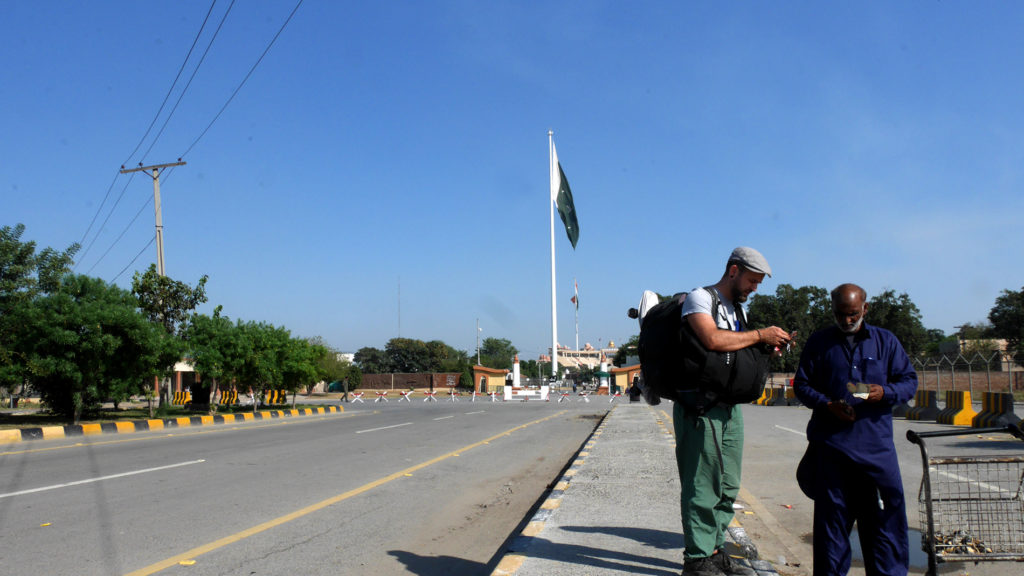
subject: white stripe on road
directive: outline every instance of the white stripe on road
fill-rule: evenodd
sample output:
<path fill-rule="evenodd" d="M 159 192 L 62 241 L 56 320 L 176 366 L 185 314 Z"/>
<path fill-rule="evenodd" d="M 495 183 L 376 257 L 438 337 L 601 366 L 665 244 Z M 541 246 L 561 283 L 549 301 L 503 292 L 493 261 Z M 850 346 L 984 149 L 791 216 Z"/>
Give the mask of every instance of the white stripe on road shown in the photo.
<path fill-rule="evenodd" d="M 454 418 L 454 416 L 447 416 L 443 417 L 435 418 L 434 421 L 438 421 L 440 420 Z"/>
<path fill-rule="evenodd" d="M 800 431 L 785 427 L 777 425 L 775 425 L 775 429 L 776 428 L 802 436 L 806 435 L 805 434 L 805 433 Z"/>
<path fill-rule="evenodd" d="M 480 410 L 482 411 L 477 411 L 473 412 L 465 413 L 467 415 L 478 414 L 487 412 L 484 410 Z"/>
<path fill-rule="evenodd" d="M 367 432 L 371 432 L 388 429 L 411 425 L 412 421 L 407 423 L 399 424 L 395 425 L 363 430 L 358 431 L 355 433 L 359 434 Z"/>
<path fill-rule="evenodd" d="M 201 459 L 158 467 L 89 479 L 21 491 L 4 494 L 0 494 L 0 499 L 62 488 L 130 476 L 164 470 L 172 468 L 206 462 Z"/>

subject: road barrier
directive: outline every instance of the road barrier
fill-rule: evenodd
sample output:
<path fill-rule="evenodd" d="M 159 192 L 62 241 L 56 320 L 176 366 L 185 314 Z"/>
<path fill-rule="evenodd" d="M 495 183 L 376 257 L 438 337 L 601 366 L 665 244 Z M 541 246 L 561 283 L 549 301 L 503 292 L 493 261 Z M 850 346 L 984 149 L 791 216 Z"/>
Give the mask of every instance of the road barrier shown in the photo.
<path fill-rule="evenodd" d="M 491 402 L 496 402 L 497 400 L 497 394 L 499 394 L 495 391 L 490 391 L 489 394 Z"/>
<path fill-rule="evenodd" d="M 430 391 L 425 392 L 425 395 L 424 402 L 434 401 L 436 402 L 437 400 L 435 396 L 436 396 L 436 392 L 432 390 Z"/>
<path fill-rule="evenodd" d="M 619 392 L 615 392 L 611 397 L 609 401 L 609 403 L 614 402 L 615 399 L 621 397 L 621 393 Z"/>
<path fill-rule="evenodd" d="M 413 391 L 399 391 L 400 397 L 399 401 L 397 402 L 402 402 L 400 401 L 404 400 L 411 403 L 410 396 L 412 392 Z"/>
<path fill-rule="evenodd" d="M 937 405 L 937 395 L 935 391 L 929 390 L 919 390 L 915 393 L 914 400 L 914 406 L 908 410 L 905 417 L 909 420 L 925 421 L 924 420 L 934 421 L 939 413 Z"/>
<path fill-rule="evenodd" d="M 376 394 L 377 398 L 374 401 L 374 403 L 381 402 L 381 401 L 386 402 L 388 402 L 387 395 L 388 395 L 388 391 L 377 391 Z"/>
<path fill-rule="evenodd" d="M 354 403 L 356 402 L 365 403 L 363 399 L 364 393 L 362 392 L 352 392 L 351 395 L 352 397 L 351 402 Z"/>
<path fill-rule="evenodd" d="M 264 394 L 264 404 L 269 405 L 287 404 L 287 398 L 288 390 L 267 390 Z"/>
<path fill-rule="evenodd" d="M 191 395 L 190 391 L 185 391 L 183 392 L 174 392 L 172 396 L 171 405 L 184 405 L 191 402 Z"/>
<path fill-rule="evenodd" d="M 973 410 L 970 391 L 945 391 L 945 408 L 939 412 L 936 418 L 937 423 L 967 426 L 971 426 L 974 418 L 978 414 Z"/>
<path fill-rule="evenodd" d="M 460 394 L 453 388 L 451 389 L 450 389 L 448 393 L 449 397 L 449 401 L 453 402 L 457 402 L 458 401 L 458 397 Z"/>
<path fill-rule="evenodd" d="M 230 390 L 226 391 L 221 391 L 220 401 L 220 405 L 225 406 L 229 406 L 234 405 L 238 403 L 238 395 L 237 390 Z"/>
<path fill-rule="evenodd" d="M 982 397 L 982 411 L 973 418 L 971 426 L 977 428 L 983 428 L 1010 425 L 1019 425 L 1020 420 L 1013 411 L 1013 395 L 1008 393 L 985 392 Z"/>

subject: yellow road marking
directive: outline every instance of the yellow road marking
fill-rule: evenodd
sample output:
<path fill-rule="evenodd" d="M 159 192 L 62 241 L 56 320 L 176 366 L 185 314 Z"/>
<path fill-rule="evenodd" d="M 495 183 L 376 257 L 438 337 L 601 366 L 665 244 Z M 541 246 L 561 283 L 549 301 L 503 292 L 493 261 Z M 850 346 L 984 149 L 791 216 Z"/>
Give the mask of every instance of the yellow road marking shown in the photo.
<path fill-rule="evenodd" d="M 499 438 L 528 427 L 558 417 L 568 411 L 564 410 L 543 418 L 529 422 L 474 443 L 389 475 L 359 487 L 239 532 L 197 547 L 127 574 L 125 576 L 145 576 L 156 573 L 175 565 L 182 561 L 194 558 L 295 520 L 403 477 L 410 476 L 413 472 L 423 469 Z"/>

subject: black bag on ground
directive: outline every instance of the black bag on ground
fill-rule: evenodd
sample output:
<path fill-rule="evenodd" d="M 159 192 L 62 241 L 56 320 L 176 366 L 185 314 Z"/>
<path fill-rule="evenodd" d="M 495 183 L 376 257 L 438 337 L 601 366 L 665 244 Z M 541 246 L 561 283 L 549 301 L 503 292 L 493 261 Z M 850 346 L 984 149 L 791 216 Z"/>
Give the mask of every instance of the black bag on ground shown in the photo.
<path fill-rule="evenodd" d="M 681 315 L 682 304 L 687 294 L 681 293 L 652 307 L 642 322 L 638 345 L 642 371 L 641 388 L 649 404 L 656 405 L 663 399 L 679 400 L 681 391 L 698 390 L 696 410 L 703 412 L 720 402 L 731 405 L 752 402 L 760 397 L 764 388 L 769 357 L 764 347 L 757 345 L 731 352 L 708 351 Z M 706 288 L 712 296 L 712 309 L 716 317 L 719 304 L 717 290 Z M 736 306 L 737 313 L 743 326 L 747 324 L 742 307 Z"/>

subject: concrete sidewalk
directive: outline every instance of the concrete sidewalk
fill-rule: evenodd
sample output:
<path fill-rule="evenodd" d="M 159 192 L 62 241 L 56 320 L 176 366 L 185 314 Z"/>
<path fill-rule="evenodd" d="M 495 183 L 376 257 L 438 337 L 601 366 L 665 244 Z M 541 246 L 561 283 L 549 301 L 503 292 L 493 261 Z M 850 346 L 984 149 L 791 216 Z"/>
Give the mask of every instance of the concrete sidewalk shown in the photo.
<path fill-rule="evenodd" d="M 642 403 L 625 403 L 615 405 L 522 533 L 515 539 L 491 576 L 607 575 L 638 574 L 665 576 L 678 575 L 682 571 L 684 541 L 681 528 L 679 499 L 680 487 L 674 452 L 675 441 L 660 406 L 656 409 Z M 752 566 L 763 576 L 776 574 L 771 564 L 756 559 L 756 548 L 736 521 L 729 532 L 728 550 L 736 561 Z"/>

